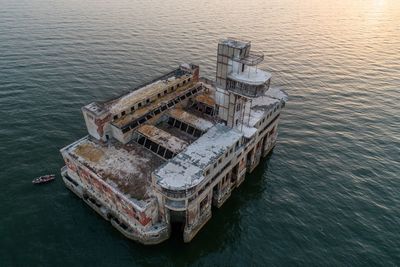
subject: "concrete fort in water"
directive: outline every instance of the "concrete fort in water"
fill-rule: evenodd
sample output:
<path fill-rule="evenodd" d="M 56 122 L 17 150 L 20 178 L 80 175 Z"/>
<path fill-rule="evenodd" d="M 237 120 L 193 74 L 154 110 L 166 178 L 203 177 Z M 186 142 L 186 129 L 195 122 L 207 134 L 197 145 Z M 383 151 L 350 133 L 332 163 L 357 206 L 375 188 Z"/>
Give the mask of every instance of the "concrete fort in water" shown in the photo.
<path fill-rule="evenodd" d="M 245 179 L 246 172 L 252 172 L 259 162 L 261 157 L 265 157 L 275 145 L 281 109 L 285 106 L 287 95 L 282 91 L 270 87 L 271 75 L 257 67 L 264 59 L 264 54 L 251 51 L 251 43 L 232 39 L 225 39 L 218 42 L 216 80 L 212 81 L 199 77 L 199 67 L 192 64 L 181 64 L 179 68 L 110 101 L 90 103 L 82 108 L 88 132 L 87 136 L 61 149 L 65 165 L 61 171 L 66 186 L 128 238 L 144 244 L 157 244 L 169 238 L 171 233 L 171 224 L 175 222 L 184 223 L 183 240 L 189 243 L 211 217 L 212 206 L 221 207 L 231 194 Z"/>

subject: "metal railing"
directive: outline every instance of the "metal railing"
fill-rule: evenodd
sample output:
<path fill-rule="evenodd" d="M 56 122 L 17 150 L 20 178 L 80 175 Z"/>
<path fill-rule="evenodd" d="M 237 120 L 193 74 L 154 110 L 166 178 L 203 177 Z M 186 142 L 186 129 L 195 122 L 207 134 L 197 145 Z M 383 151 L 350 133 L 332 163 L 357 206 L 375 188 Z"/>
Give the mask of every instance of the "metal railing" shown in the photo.
<path fill-rule="evenodd" d="M 252 51 L 249 55 L 243 58 L 235 59 L 234 60 L 249 66 L 253 66 L 257 65 L 263 61 L 264 59 L 264 53 L 262 52 L 257 52 Z"/>

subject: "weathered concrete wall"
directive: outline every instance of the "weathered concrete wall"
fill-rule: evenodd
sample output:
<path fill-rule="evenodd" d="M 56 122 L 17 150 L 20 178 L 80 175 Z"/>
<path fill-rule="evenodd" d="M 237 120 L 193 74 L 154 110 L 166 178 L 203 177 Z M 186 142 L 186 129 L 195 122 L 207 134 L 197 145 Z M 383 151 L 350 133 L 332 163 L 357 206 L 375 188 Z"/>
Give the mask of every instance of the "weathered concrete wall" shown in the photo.
<path fill-rule="evenodd" d="M 205 193 L 200 197 L 191 205 L 189 207 L 187 211 L 187 220 L 185 225 L 183 237 L 185 242 L 190 242 L 198 232 L 207 222 L 211 217 L 212 190 Z"/>
<path fill-rule="evenodd" d="M 111 132 L 110 130 L 112 137 L 113 137 L 117 140 L 123 144 L 125 144 L 132 140 L 133 130 L 131 130 L 125 133 L 123 133 L 121 129 L 111 124 L 110 126 Z"/>
<path fill-rule="evenodd" d="M 89 110 L 91 105 L 96 107 L 96 103 L 90 104 L 82 108 L 83 114 L 88 132 L 90 135 L 98 140 L 107 141 L 106 135 L 110 138 L 115 135 L 116 139 L 124 143 L 128 142 L 129 136 L 110 128 L 110 123 L 114 120 L 114 116 L 121 117 L 121 114 L 128 114 L 132 113 L 131 107 L 134 105 L 136 110 L 145 107 L 153 102 L 158 100 L 163 92 L 168 89 L 168 85 L 164 87 L 160 87 L 159 90 L 150 96 L 146 96 L 145 99 L 138 98 L 138 96 L 134 95 L 129 99 L 129 94 L 113 101 L 109 107 L 98 107 L 102 110 L 97 113 L 90 112 Z M 185 84 L 190 78 L 189 84 L 193 85 L 199 81 L 199 72 L 200 70 L 198 66 L 194 65 L 184 64 L 188 67 L 180 66 L 181 70 L 186 70 L 193 73 L 185 80 Z M 140 101 L 141 107 L 136 106 Z M 150 99 L 150 102 L 146 103 L 146 99 Z M 124 103 L 130 103 L 128 104 L 124 105 Z"/>
<path fill-rule="evenodd" d="M 111 120 L 111 114 L 107 113 L 100 116 L 97 116 L 88 111 L 83 108 L 82 111 L 85 121 L 88 132 L 90 135 L 98 140 L 106 141 L 106 134 L 108 134 L 110 130 L 109 128 L 109 124 Z"/>
<path fill-rule="evenodd" d="M 75 177 L 79 177 L 79 182 L 83 187 L 97 198 L 111 210 L 127 222 L 133 226 L 144 229 L 151 227 L 152 223 L 158 221 L 158 210 L 156 201 L 154 201 L 141 208 L 128 199 L 122 194 L 101 179 L 91 170 L 77 162 L 67 155 L 63 155 L 65 161 L 70 175 Z"/>

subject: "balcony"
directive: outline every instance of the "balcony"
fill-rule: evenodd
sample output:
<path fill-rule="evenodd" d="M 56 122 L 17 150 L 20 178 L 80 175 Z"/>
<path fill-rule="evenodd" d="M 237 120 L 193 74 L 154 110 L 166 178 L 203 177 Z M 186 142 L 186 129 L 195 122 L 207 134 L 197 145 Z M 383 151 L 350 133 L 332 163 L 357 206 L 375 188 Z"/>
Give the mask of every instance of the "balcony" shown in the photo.
<path fill-rule="evenodd" d="M 238 62 L 239 62 L 248 66 L 255 66 L 262 62 L 264 59 L 264 54 L 261 52 L 249 52 L 251 53 L 247 56 L 242 58 L 237 59 L 233 59 Z"/>
<path fill-rule="evenodd" d="M 228 80 L 227 83 L 227 90 L 231 91 L 238 94 L 249 97 L 256 97 L 264 95 L 266 90 L 268 90 L 270 82 L 270 80 L 266 80 L 268 81 L 259 85 L 253 85 L 241 82 L 238 82 L 234 80 Z"/>
<path fill-rule="evenodd" d="M 235 81 L 251 85 L 261 85 L 265 83 L 271 78 L 271 74 L 267 72 L 258 69 L 254 67 L 250 67 L 246 66 L 246 67 L 243 71 L 235 69 L 232 72 L 228 74 L 228 78 Z"/>

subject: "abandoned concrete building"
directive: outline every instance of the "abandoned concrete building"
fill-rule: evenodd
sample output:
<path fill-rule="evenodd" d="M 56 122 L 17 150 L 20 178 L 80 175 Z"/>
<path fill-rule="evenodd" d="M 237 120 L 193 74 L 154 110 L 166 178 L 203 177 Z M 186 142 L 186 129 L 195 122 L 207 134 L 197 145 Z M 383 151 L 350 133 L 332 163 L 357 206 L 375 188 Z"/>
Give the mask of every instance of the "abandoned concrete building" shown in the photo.
<path fill-rule="evenodd" d="M 157 244 L 169 238 L 171 233 L 171 223 L 183 222 L 183 238 L 185 242 L 190 242 L 212 216 L 212 206 L 221 207 L 231 194 L 245 179 L 246 172 L 252 172 L 259 162 L 261 157 L 265 157 L 274 147 L 277 137 L 277 129 L 281 111 L 287 100 L 287 95 L 283 91 L 270 87 L 271 74 L 257 68 L 264 58 L 264 54 L 251 51 L 251 43 L 232 39 L 225 39 L 218 42 L 216 76 L 215 81 L 199 78 L 199 66 L 191 64 L 182 64 L 178 68 L 119 97 L 108 101 L 91 103 L 81 108 L 88 131 L 87 136 L 61 149 L 65 165 L 61 171 L 65 185 L 125 236 L 144 244 Z"/>

